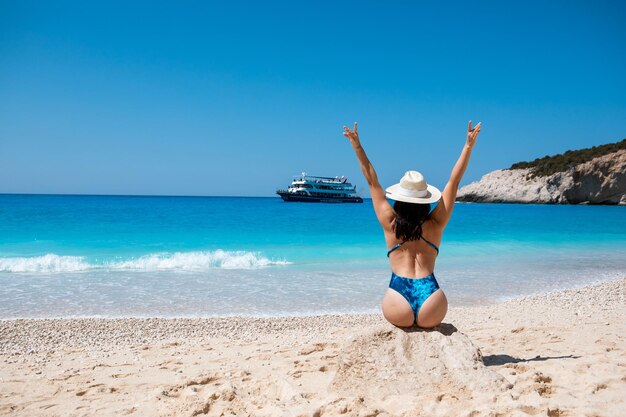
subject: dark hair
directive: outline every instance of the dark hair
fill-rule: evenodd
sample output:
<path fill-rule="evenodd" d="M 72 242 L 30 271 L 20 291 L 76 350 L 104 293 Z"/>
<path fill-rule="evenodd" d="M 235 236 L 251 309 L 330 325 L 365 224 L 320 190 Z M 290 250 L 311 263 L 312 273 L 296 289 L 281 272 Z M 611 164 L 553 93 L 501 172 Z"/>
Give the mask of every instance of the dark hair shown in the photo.
<path fill-rule="evenodd" d="M 428 216 L 430 209 L 430 204 L 418 204 L 396 201 L 393 207 L 396 215 L 394 227 L 396 238 L 401 241 L 408 241 L 419 240 L 422 235 L 422 225 Z"/>

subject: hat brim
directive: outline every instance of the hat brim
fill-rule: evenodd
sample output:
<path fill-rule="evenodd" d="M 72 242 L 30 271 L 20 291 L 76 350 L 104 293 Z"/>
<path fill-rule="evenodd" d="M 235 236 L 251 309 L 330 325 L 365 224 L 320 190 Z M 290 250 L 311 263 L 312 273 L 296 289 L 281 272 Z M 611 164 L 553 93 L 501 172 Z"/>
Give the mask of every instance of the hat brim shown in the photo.
<path fill-rule="evenodd" d="M 441 191 L 435 187 L 431 185 L 427 185 L 427 195 L 424 197 L 412 197 L 406 196 L 400 193 L 400 183 L 391 186 L 386 189 L 386 197 L 393 200 L 405 202 L 409 203 L 424 204 L 428 204 L 439 201 L 441 197 Z"/>

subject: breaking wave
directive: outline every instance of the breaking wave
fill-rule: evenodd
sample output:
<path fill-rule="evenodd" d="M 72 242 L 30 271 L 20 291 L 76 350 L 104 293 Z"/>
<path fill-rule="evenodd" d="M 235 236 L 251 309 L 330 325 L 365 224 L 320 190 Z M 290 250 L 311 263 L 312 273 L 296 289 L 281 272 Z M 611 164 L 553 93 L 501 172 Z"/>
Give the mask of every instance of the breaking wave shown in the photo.
<path fill-rule="evenodd" d="M 149 254 L 137 258 L 121 261 L 89 262 L 86 257 L 74 256 L 62 256 L 54 254 L 48 254 L 41 256 L 0 258 L 0 272 L 37 273 L 49 273 L 76 272 L 94 270 L 163 271 L 167 270 L 196 271 L 215 269 L 255 269 L 273 266 L 290 264 L 290 262 L 273 260 L 267 258 L 256 252 L 215 250 L 217 251 L 169 252 Z"/>
<path fill-rule="evenodd" d="M 43 256 L 26 257 L 0 258 L 0 272 L 42 272 L 46 273 L 59 272 L 75 272 L 90 269 L 92 265 L 86 262 L 83 257 L 69 256 L 61 256 L 54 254 L 47 254 Z"/>
<path fill-rule="evenodd" d="M 136 259 L 120 262 L 110 265 L 110 269 L 141 270 L 151 271 L 158 270 L 203 270 L 216 268 L 227 269 L 254 269 L 277 265 L 285 265 L 289 262 L 271 260 L 263 256 L 256 252 L 238 251 L 229 251 L 218 250 L 214 251 L 180 252 L 170 253 L 152 254 L 146 255 Z"/>

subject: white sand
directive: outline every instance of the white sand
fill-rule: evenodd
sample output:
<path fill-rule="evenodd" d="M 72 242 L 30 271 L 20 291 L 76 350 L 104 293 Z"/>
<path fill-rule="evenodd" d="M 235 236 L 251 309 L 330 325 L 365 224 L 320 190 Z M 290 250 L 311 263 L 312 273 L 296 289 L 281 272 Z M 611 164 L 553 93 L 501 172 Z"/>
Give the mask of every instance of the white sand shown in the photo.
<path fill-rule="evenodd" d="M 352 315 L 262 319 L 239 318 L 217 319 L 122 319 L 0 320 L 0 415 L 41 416 L 127 415 L 148 416 L 238 415 L 265 416 L 516 416 L 626 416 L 626 278 L 596 286 L 481 307 L 451 309 L 444 325 L 435 331 L 404 331 L 387 324 L 380 315 Z"/>

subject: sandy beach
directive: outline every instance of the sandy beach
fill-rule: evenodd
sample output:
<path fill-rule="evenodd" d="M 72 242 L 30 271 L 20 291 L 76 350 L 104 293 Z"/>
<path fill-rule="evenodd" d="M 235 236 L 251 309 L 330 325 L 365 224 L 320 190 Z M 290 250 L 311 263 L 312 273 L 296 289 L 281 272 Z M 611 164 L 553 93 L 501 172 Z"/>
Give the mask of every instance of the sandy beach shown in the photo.
<path fill-rule="evenodd" d="M 24 416 L 87 416 L 91 415 L 184 416 L 420 416 L 620 416 L 626 408 L 626 278 L 594 286 L 472 308 L 451 308 L 444 324 L 431 331 L 397 329 L 385 322 L 381 315 L 357 315 L 269 318 L 167 319 L 65 319 L 0 321 L 0 414 Z"/>

